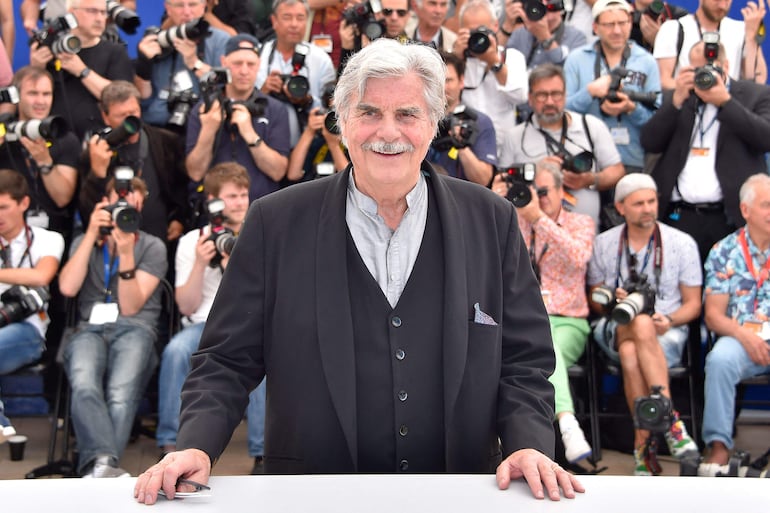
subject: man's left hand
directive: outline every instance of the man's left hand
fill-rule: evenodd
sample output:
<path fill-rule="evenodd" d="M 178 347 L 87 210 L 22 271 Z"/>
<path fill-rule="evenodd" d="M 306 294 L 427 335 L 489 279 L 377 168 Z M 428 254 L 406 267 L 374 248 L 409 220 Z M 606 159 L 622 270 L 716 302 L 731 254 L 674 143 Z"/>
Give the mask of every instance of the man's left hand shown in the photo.
<path fill-rule="evenodd" d="M 38 139 L 34 140 L 26 137 L 21 137 L 20 142 L 29 153 L 31 158 L 39 165 L 52 163 L 52 157 L 51 157 L 47 142 L 43 139 Z"/>
<path fill-rule="evenodd" d="M 72 54 L 64 52 L 62 53 L 56 54 L 56 58 L 60 61 L 62 69 L 68 72 L 72 75 L 78 77 L 86 66 L 78 54 Z"/>
<path fill-rule="evenodd" d="M 731 96 L 725 84 L 722 74 L 718 73 L 714 73 L 716 81 L 712 87 L 704 90 L 696 87 L 693 90 L 696 96 L 698 96 L 703 102 L 720 107 L 729 100 Z"/>
<path fill-rule="evenodd" d="M 508 489 L 511 480 L 524 477 L 536 499 L 541 499 L 545 498 L 545 491 L 551 500 L 558 501 L 561 497 L 560 488 L 566 498 L 575 498 L 575 492 L 584 493 L 585 489 L 575 476 L 569 473 L 545 455 L 533 449 L 522 449 L 513 453 L 498 466 L 496 472 L 496 479 L 500 490 Z"/>

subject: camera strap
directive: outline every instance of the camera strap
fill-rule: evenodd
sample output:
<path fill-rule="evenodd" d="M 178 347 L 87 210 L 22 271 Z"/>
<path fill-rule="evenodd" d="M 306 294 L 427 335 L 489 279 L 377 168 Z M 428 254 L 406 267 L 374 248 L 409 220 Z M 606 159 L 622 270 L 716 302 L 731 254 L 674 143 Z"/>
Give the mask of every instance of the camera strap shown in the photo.
<path fill-rule="evenodd" d="M 594 75 L 594 79 L 598 79 L 602 74 L 602 63 L 609 73 L 612 69 L 609 65 L 599 40 L 597 40 L 594 45 L 595 52 Z M 622 54 L 621 60 L 618 67 L 625 68 L 630 55 L 630 46 L 627 42 Z"/>
<path fill-rule="evenodd" d="M 104 276 L 105 284 L 104 288 L 105 298 L 105 303 L 110 303 L 112 299 L 112 292 L 110 288 L 110 284 L 112 277 L 116 275 L 119 264 L 119 257 L 116 257 L 116 245 L 114 242 L 112 255 L 109 254 L 106 241 L 102 246 L 104 269 Z"/>
<path fill-rule="evenodd" d="M 540 263 L 549 248 L 548 242 L 544 243 L 539 257 L 536 256 L 536 237 L 534 227 L 530 227 L 531 233 L 529 251 L 529 256 L 531 264 L 537 280 L 539 284 L 542 284 L 541 280 Z"/>
<path fill-rule="evenodd" d="M 653 269 L 656 289 L 659 285 L 663 259 L 662 244 L 662 240 L 659 225 L 656 221 L 654 230 L 649 239 L 644 260 L 640 269 L 638 270 L 631 265 L 631 261 L 635 259 L 630 250 L 630 246 L 628 242 L 628 226 L 624 224 L 619 241 L 617 256 L 615 289 L 622 284 L 621 265 L 621 261 L 624 253 L 626 257 L 626 264 L 629 277 L 642 273 L 649 263 L 650 254 L 654 254 Z"/>
<path fill-rule="evenodd" d="M 544 137 L 549 154 L 563 154 L 572 155 L 572 152 L 568 151 L 564 145 L 565 141 L 569 141 L 582 150 L 593 153 L 593 143 L 587 124 L 585 117 L 581 115 L 581 117 L 585 132 L 591 148 L 592 149 L 588 150 L 567 137 L 568 124 L 567 115 L 565 112 L 562 116 L 562 130 L 559 142 L 549 133 L 540 127 L 536 128 Z"/>
<path fill-rule="evenodd" d="M 757 272 L 754 266 L 754 260 L 749 249 L 746 234 L 746 230 L 744 226 L 740 231 L 738 236 L 747 269 L 757 284 L 756 292 L 754 296 L 754 312 L 756 312 L 758 307 L 758 298 L 759 292 L 762 286 L 767 279 L 770 272 L 770 259 L 767 259 L 763 264 L 759 272 Z"/>
<path fill-rule="evenodd" d="M 26 247 L 17 265 L 13 265 L 11 247 L 13 241 L 8 241 L 7 245 L 0 240 L 0 257 L 2 260 L 2 268 L 20 268 L 25 258 L 28 259 L 29 266 L 30 268 L 34 267 L 32 262 L 30 253 L 32 244 L 34 241 L 34 233 L 29 226 L 30 225 L 25 224 L 25 229 Z"/>
<path fill-rule="evenodd" d="M 711 129 L 717 121 L 718 113 L 718 109 L 714 108 L 714 114 L 704 129 L 704 121 L 707 105 L 700 100 L 696 112 L 697 123 L 696 126 L 697 132 L 700 136 L 700 148 L 704 148 L 703 141 L 704 137 Z M 691 137 L 690 146 L 691 150 L 694 146 L 696 133 L 694 131 Z"/>

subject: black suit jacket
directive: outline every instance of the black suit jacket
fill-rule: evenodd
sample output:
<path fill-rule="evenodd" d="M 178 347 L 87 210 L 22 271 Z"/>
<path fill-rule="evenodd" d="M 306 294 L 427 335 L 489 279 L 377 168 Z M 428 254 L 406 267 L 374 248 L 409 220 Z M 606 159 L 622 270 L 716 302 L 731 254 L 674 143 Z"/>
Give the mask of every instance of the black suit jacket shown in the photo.
<path fill-rule="evenodd" d="M 266 374 L 268 380 L 265 452 L 265 471 L 272 473 L 344 473 L 357 471 L 357 433 L 355 356 L 347 271 L 345 206 L 350 169 L 331 177 L 293 186 L 259 199 L 251 207 L 209 317 L 182 396 L 181 426 L 177 440 L 177 448 L 201 448 L 214 460 L 222 453 L 246 406 L 248 394 Z M 492 472 L 501 458 L 498 435 L 505 455 L 522 448 L 534 448 L 552 456 L 554 450 L 553 415 L 553 388 L 547 380 L 555 365 L 548 321 L 512 205 L 481 186 L 439 175 L 425 165 L 436 200 L 443 233 L 445 275 L 443 329 L 443 367 L 446 471 L 453 472 Z M 474 323 L 474 304 L 478 303 L 499 325 L 485 325 Z"/>
<path fill-rule="evenodd" d="M 732 98 L 719 109 L 717 118 L 720 123 L 716 151 L 716 173 L 722 190 L 725 209 L 728 220 L 738 226 L 745 224 L 739 209 L 739 188 L 747 178 L 753 174 L 767 172 L 764 153 L 770 151 L 770 90 L 768 86 L 746 81 L 731 81 L 729 86 Z M 659 213 L 664 216 L 678 177 L 686 162 L 691 146 L 691 136 L 696 117 L 698 98 L 692 93 L 678 111 L 672 104 L 673 91 L 667 91 L 661 107 L 641 130 L 641 144 L 647 152 L 662 154 L 652 172 L 660 196 Z"/>

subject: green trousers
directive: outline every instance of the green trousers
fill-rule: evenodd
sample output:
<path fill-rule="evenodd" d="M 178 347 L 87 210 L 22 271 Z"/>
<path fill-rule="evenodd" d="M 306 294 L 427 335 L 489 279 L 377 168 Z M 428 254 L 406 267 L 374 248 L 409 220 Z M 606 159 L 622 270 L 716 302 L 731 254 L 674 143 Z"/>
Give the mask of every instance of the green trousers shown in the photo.
<path fill-rule="evenodd" d="M 554 388 L 555 394 L 555 413 L 569 412 L 574 414 L 574 407 L 569 384 L 567 369 L 579 360 L 584 351 L 590 328 L 586 319 L 560 316 L 549 316 L 551 331 L 556 359 L 556 363 L 554 372 L 549 379 Z"/>

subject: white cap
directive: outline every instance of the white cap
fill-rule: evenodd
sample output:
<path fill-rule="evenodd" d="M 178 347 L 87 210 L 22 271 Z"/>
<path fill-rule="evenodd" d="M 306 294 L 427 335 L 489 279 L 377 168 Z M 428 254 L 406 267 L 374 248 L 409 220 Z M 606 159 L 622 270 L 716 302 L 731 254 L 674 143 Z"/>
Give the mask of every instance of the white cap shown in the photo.
<path fill-rule="evenodd" d="M 594 21 L 604 12 L 615 9 L 619 9 L 631 14 L 631 6 L 626 0 L 597 0 L 592 7 L 592 17 Z"/>
<path fill-rule="evenodd" d="M 614 197 L 616 202 L 621 202 L 629 195 L 639 190 L 650 189 L 657 192 L 657 187 L 655 182 L 651 176 L 643 173 L 632 173 L 625 176 L 618 181 L 615 187 L 615 193 Z"/>

